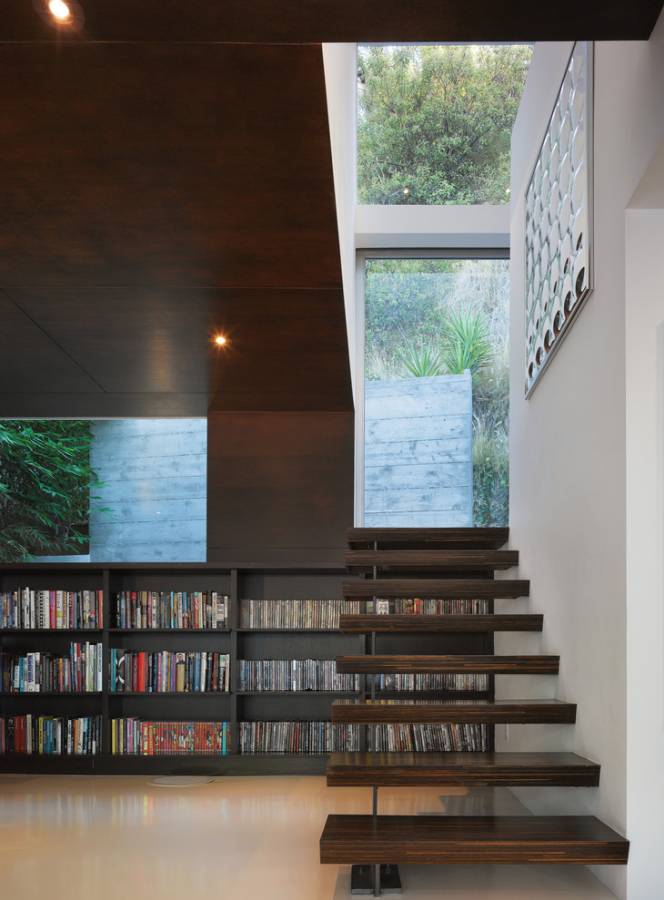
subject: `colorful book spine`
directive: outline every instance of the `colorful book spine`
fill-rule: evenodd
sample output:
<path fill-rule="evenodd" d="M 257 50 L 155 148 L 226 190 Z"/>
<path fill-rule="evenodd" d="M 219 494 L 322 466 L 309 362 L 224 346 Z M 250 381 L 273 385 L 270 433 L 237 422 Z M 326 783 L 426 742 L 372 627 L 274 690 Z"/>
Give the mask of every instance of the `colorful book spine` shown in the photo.
<path fill-rule="evenodd" d="M 261 721 L 239 722 L 239 736 L 240 752 L 246 754 L 273 753 L 312 754 L 322 754 L 335 751 L 360 751 L 360 726 L 327 722 Z"/>
<path fill-rule="evenodd" d="M 13 753 L 32 755 L 97 755 L 101 748 L 102 720 L 100 716 L 71 718 L 44 716 L 29 715 L 5 717 L 0 718 L 0 754 Z"/>
<path fill-rule="evenodd" d="M 378 614 L 423 615 L 462 615 L 489 614 L 489 601 L 484 599 L 444 598 L 407 598 L 385 599 L 363 601 L 367 607 L 364 611 Z"/>
<path fill-rule="evenodd" d="M 456 723 L 445 724 L 384 724 L 368 726 L 369 730 L 368 737 L 370 747 L 379 752 L 486 752 L 489 746 L 487 725 Z"/>
<path fill-rule="evenodd" d="M 217 591 L 171 592 L 141 591 L 121 591 L 114 595 L 112 606 L 114 619 L 114 627 L 127 630 L 171 629 L 176 630 L 223 630 L 227 628 L 230 611 L 230 599 L 228 595 Z"/>
<path fill-rule="evenodd" d="M 4 652 L 0 653 L 0 691 L 7 693 L 87 693 L 102 692 L 103 686 L 102 643 L 72 643 L 66 656 L 37 651 L 21 655 Z"/>
<path fill-rule="evenodd" d="M 359 675 L 337 674 L 335 660 L 304 659 L 294 660 L 239 660 L 239 690 L 244 691 L 316 691 L 357 692 L 361 688 Z"/>
<path fill-rule="evenodd" d="M 110 648 L 110 691 L 116 693 L 195 693 L 226 692 L 230 691 L 230 655 L 211 651 L 194 652 L 154 651 L 131 651 L 118 648 Z"/>
<path fill-rule="evenodd" d="M 137 718 L 120 718 L 111 720 L 111 751 L 113 755 L 169 756 L 174 755 L 226 755 L 230 750 L 230 723 L 221 721 L 214 722 L 204 721 L 175 722 L 171 721 L 150 721 Z"/>
<path fill-rule="evenodd" d="M 378 690 L 389 692 L 390 691 L 462 691 L 483 692 L 489 690 L 489 678 L 486 674 L 446 673 L 417 673 L 415 674 L 379 674 L 375 676 L 375 685 Z"/>
<path fill-rule="evenodd" d="M 0 593 L 0 629 L 15 630 L 94 630 L 103 628 L 103 590 L 66 591 L 62 590 L 34 590 L 26 587 L 13 591 Z"/>
<path fill-rule="evenodd" d="M 278 600 L 260 600 L 246 599 L 241 601 L 241 627 L 245 629 L 304 630 L 336 630 L 339 626 L 339 617 L 341 613 L 360 613 L 360 601 L 355 601 L 307 599 L 297 600 L 282 599 Z"/>

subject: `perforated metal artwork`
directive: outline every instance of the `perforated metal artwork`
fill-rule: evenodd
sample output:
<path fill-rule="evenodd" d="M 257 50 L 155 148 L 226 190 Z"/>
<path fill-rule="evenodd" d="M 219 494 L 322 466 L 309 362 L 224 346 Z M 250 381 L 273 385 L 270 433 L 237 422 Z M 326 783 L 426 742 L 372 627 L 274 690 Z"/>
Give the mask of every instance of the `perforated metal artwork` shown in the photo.
<path fill-rule="evenodd" d="M 577 42 L 574 46 L 534 170 L 526 191 L 526 330 L 526 395 L 531 392 L 592 289 L 592 98 L 592 42 Z"/>

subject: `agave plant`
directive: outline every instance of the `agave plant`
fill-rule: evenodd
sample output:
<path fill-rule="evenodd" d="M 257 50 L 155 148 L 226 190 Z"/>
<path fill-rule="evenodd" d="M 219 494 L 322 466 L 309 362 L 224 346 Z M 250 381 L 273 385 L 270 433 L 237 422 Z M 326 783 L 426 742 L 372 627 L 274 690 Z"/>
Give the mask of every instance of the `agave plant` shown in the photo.
<path fill-rule="evenodd" d="M 441 359 L 443 370 L 450 374 L 461 374 L 468 369 L 474 374 L 489 363 L 493 353 L 486 319 L 481 312 L 462 308 L 449 311 L 446 321 Z"/>
<path fill-rule="evenodd" d="M 430 346 L 424 346 L 420 347 L 411 347 L 399 352 L 399 358 L 408 372 L 414 377 L 430 377 L 440 375 L 444 373 L 444 367 L 440 352 Z"/>

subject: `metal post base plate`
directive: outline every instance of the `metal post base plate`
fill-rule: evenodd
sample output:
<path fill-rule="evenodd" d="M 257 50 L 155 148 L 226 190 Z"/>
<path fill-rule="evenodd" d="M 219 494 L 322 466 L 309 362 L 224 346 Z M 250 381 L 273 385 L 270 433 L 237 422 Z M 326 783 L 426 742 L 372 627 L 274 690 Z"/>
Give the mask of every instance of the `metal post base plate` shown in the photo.
<path fill-rule="evenodd" d="M 374 865 L 353 865 L 351 875 L 351 895 L 374 895 L 373 876 Z M 402 890 L 398 866 L 382 864 L 380 868 L 380 894 L 400 894 Z"/>

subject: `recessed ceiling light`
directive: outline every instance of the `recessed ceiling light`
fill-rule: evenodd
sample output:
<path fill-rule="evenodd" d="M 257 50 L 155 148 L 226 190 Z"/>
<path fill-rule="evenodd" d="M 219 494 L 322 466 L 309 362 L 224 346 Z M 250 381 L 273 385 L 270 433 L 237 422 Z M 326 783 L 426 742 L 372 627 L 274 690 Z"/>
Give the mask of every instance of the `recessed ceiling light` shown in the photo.
<path fill-rule="evenodd" d="M 214 337 L 214 344 L 220 347 L 227 345 L 227 340 L 226 336 L 220 333 Z"/>
<path fill-rule="evenodd" d="M 72 15 L 69 5 L 63 0 L 49 0 L 48 8 L 53 18 L 60 22 L 64 23 L 71 19 Z"/>

